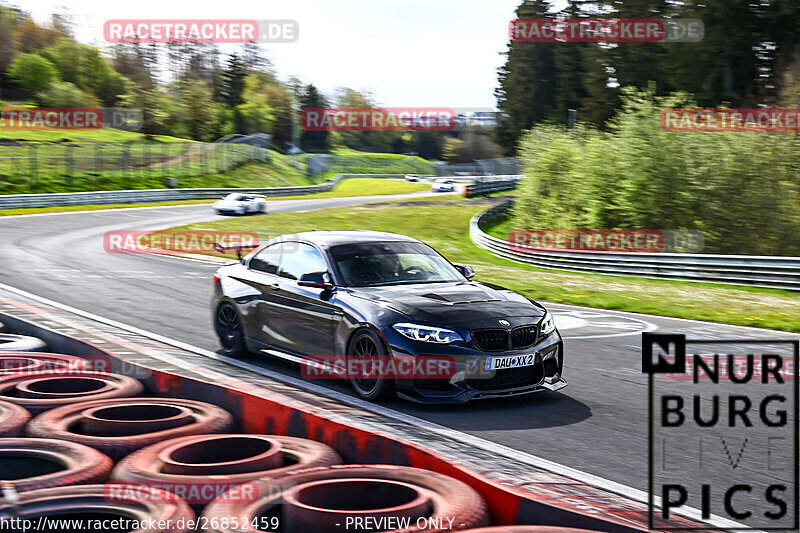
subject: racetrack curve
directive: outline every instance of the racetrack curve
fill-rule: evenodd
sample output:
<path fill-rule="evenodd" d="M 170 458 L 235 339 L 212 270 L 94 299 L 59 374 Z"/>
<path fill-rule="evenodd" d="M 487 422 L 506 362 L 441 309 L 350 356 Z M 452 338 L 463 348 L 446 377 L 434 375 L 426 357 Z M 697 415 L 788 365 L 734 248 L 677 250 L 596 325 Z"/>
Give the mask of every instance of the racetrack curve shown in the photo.
<path fill-rule="evenodd" d="M 553 304 L 549 304 L 565 339 L 565 376 L 570 386 L 558 393 L 544 393 L 511 399 L 476 402 L 463 406 L 422 406 L 402 401 L 390 402 L 386 407 L 641 490 L 647 490 L 647 379 L 641 372 L 641 331 L 686 333 L 689 338 L 796 338 L 800 336 L 763 330 Z M 0 217 L 0 282 L 61 303 L 215 352 L 219 348 L 210 323 L 211 278 L 218 265 L 180 258 L 139 254 L 107 254 L 103 248 L 103 233 L 112 230 L 148 230 L 224 218 L 213 214 L 208 204 Z M 319 209 L 391 199 L 419 197 L 430 192 L 391 196 L 269 201 L 271 213 Z M 300 370 L 288 363 L 255 357 L 251 361 L 297 378 Z M 347 384 L 327 381 L 323 385 L 350 394 Z"/>

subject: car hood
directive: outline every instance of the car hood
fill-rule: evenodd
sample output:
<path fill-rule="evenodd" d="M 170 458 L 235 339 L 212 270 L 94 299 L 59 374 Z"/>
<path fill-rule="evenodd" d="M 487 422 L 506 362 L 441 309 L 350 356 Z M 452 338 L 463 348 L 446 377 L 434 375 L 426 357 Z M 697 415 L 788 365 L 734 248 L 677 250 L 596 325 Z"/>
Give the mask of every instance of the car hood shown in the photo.
<path fill-rule="evenodd" d="M 497 327 L 496 318 L 529 317 L 533 319 L 541 317 L 545 312 L 543 308 L 512 291 L 499 287 L 477 282 L 455 282 L 451 283 L 420 284 L 378 287 L 351 288 L 351 295 L 389 307 L 407 316 L 413 320 L 433 324 L 473 327 Z"/>
<path fill-rule="evenodd" d="M 221 207 L 241 207 L 246 202 L 240 201 L 219 200 L 214 203 L 214 206 Z"/>

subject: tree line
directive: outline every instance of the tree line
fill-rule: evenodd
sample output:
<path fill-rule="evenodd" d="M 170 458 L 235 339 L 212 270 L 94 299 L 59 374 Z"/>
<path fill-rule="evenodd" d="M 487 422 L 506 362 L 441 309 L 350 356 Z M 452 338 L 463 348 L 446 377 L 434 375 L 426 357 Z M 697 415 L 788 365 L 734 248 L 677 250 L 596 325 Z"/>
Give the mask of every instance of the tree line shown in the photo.
<path fill-rule="evenodd" d="M 491 131 L 427 132 L 422 131 L 370 132 L 305 131 L 297 125 L 299 109 L 310 107 L 380 107 L 373 94 L 344 87 L 327 96 L 312 83 L 305 83 L 294 76 L 282 81 L 261 47 L 255 43 L 245 43 L 232 53 L 223 54 L 214 43 L 116 44 L 103 49 L 75 41 L 68 13 L 54 13 L 49 24 L 38 25 L 27 12 L 0 4 L 0 96 L 7 101 L 31 102 L 46 107 L 128 107 L 142 110 L 142 132 L 150 136 L 167 135 L 211 142 L 229 134 L 267 133 L 273 135 L 273 144 L 279 148 L 289 148 L 293 142 L 293 127 L 297 129 L 301 150 L 323 153 L 339 146 L 380 152 L 411 153 L 430 159 L 443 159 L 458 162 L 502 156 L 503 150 L 491 139 Z"/>

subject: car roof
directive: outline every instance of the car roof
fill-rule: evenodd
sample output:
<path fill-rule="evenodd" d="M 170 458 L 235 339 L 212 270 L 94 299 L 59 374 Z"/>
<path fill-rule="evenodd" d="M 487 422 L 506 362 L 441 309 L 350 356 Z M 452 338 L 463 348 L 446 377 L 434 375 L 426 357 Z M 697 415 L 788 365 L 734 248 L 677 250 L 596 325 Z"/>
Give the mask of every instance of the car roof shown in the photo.
<path fill-rule="evenodd" d="M 326 230 L 316 230 L 284 235 L 271 240 L 270 242 L 279 241 L 294 240 L 310 242 L 325 248 L 341 244 L 376 242 L 421 242 L 416 239 L 403 235 L 386 232 L 363 230 L 349 230 L 351 231 L 337 230 L 332 231 Z"/>

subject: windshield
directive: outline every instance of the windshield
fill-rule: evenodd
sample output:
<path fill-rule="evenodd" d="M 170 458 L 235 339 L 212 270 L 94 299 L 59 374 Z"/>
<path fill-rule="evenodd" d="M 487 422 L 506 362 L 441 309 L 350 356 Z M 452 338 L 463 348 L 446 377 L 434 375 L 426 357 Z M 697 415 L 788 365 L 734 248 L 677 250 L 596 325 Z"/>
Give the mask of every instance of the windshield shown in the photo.
<path fill-rule="evenodd" d="M 240 194 L 235 193 L 231 193 L 224 198 L 224 200 L 229 201 L 240 201 L 244 199 L 244 197 Z"/>
<path fill-rule="evenodd" d="M 464 277 L 445 259 L 434 250 L 425 244 L 409 242 L 390 242 L 386 243 L 359 243 L 333 246 L 330 250 L 331 259 L 344 285 L 354 287 L 461 281 L 465 281 Z"/>

